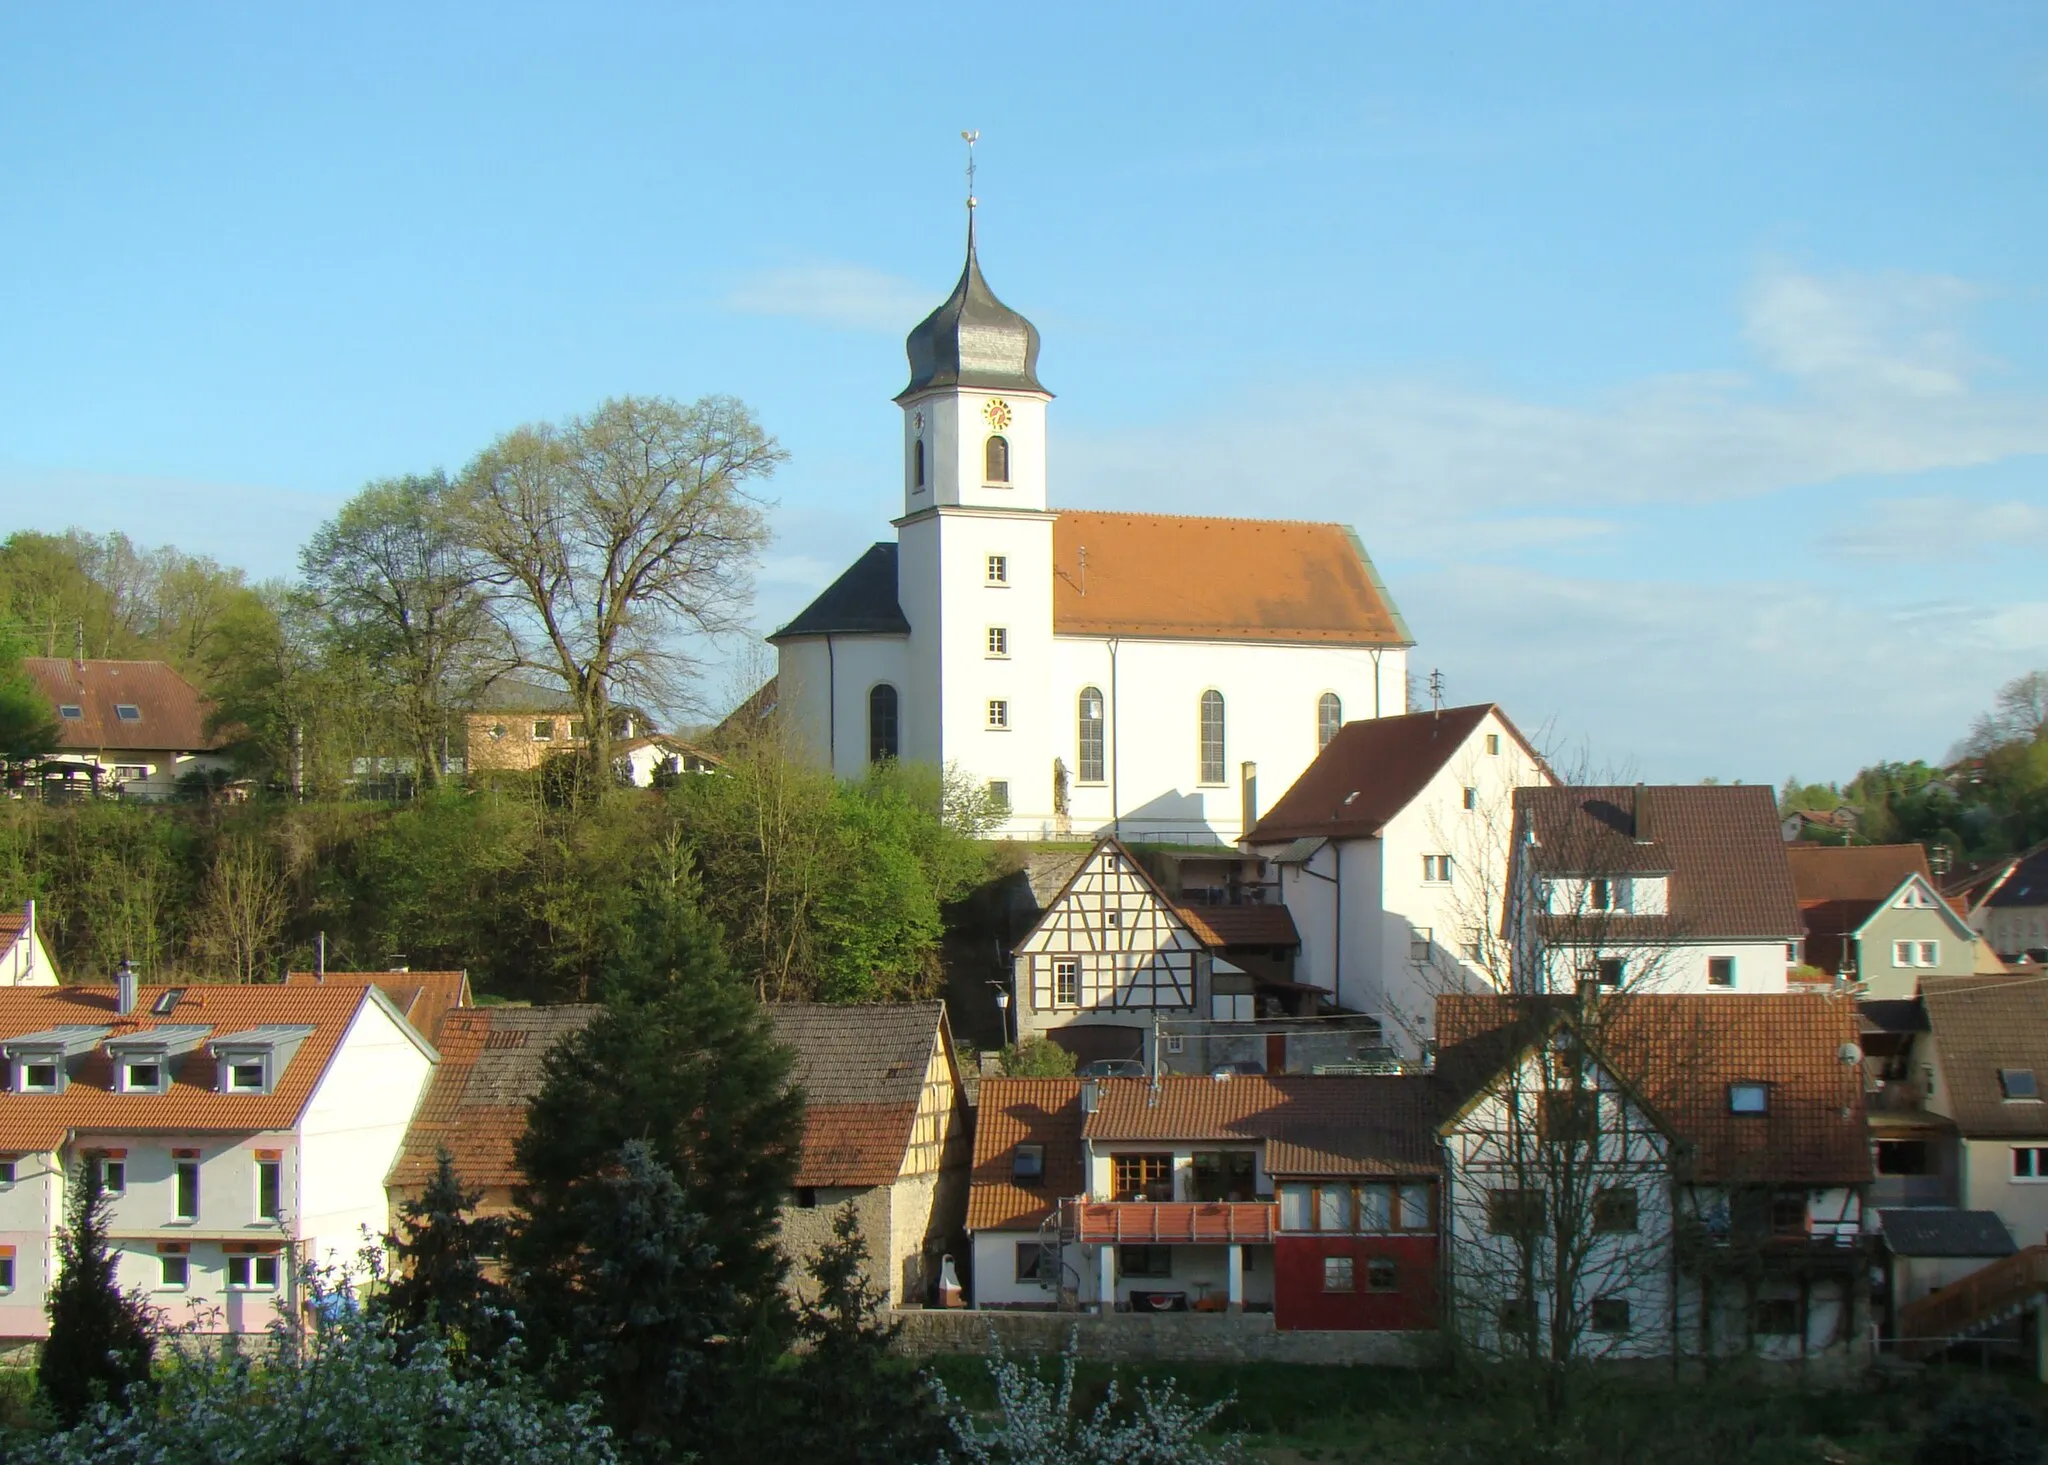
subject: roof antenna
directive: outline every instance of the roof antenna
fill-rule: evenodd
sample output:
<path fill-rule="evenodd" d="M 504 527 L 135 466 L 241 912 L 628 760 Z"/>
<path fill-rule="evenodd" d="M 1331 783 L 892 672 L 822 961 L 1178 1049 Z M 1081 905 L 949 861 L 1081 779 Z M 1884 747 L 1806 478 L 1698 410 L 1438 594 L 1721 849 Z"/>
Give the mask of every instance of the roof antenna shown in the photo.
<path fill-rule="evenodd" d="M 1083 599 L 1086 595 L 1086 582 L 1088 558 L 1088 551 L 1086 545 L 1081 545 L 1078 549 L 1079 577 L 1079 594 Z"/>
<path fill-rule="evenodd" d="M 324 982 L 326 966 L 326 935 L 324 929 L 318 932 L 315 976 L 316 982 Z"/>
<path fill-rule="evenodd" d="M 85 642 L 82 617 L 74 621 L 74 658 L 81 666 L 85 658 Z"/>
<path fill-rule="evenodd" d="M 1432 669 L 1428 682 L 1428 688 L 1432 702 L 1434 717 L 1440 717 L 1444 694 L 1444 679 L 1440 669 Z"/>

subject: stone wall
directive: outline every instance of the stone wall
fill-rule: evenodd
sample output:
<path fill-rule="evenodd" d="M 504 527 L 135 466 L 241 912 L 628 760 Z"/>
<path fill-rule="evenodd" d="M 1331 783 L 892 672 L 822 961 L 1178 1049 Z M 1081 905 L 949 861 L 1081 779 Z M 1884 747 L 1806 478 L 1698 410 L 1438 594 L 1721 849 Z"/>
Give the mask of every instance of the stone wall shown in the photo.
<path fill-rule="evenodd" d="M 994 1338 L 1010 1353 L 1052 1354 L 1059 1352 L 1077 1329 L 1082 1357 L 1116 1362 L 1269 1362 L 1336 1365 L 1421 1366 L 1434 1358 L 1437 1335 L 1416 1332 L 1278 1331 L 1270 1314 L 1064 1314 L 1045 1312 L 987 1312 L 902 1309 L 892 1315 L 903 1325 L 895 1351 L 915 1358 L 936 1354 L 986 1354 Z"/>

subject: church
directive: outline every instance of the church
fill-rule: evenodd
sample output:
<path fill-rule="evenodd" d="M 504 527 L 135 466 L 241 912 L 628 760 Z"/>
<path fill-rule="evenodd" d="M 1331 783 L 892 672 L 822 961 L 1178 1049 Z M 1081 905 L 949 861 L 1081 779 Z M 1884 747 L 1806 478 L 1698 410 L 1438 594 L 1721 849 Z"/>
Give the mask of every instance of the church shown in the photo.
<path fill-rule="evenodd" d="M 875 543 L 770 641 L 778 648 L 777 709 L 800 753 L 848 779 L 889 758 L 953 765 L 988 790 L 1004 813 L 996 833 L 1013 838 L 1232 843 L 1257 820 L 1262 785 L 1269 801 L 1284 793 L 1345 721 L 1404 713 L 1410 633 L 1358 537 L 1348 525 L 1050 507 L 1048 496 L 1048 391 L 1038 376 L 1039 331 L 994 295 L 978 266 L 971 198 L 965 268 L 951 295 L 907 336 L 910 379 L 895 400 L 902 413 L 902 503 L 894 540 Z M 1172 484 L 1150 485 L 1152 503 L 1172 500 Z"/>

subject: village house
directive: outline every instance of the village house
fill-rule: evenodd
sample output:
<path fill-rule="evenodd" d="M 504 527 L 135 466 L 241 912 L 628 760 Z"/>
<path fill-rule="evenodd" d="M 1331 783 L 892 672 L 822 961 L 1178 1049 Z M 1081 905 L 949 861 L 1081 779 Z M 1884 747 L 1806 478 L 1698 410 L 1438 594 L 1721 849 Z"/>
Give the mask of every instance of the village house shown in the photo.
<path fill-rule="evenodd" d="M 618 783 L 635 787 L 652 787 L 687 774 L 713 773 L 723 766 L 722 759 L 696 746 L 662 733 L 627 738 L 613 744 L 613 764 Z"/>
<path fill-rule="evenodd" d="M 805 1094 L 805 1126 L 793 1197 L 781 1212 L 782 1239 L 800 1287 L 805 1263 L 831 1237 L 838 1209 L 852 1203 L 867 1247 L 874 1279 L 893 1306 L 917 1306 L 936 1301 L 943 1259 L 963 1236 L 972 1127 L 943 1002 L 856 1005 L 782 1004 L 768 1008 L 776 1038 L 796 1053 L 793 1077 Z"/>
<path fill-rule="evenodd" d="M 1157 1080 L 986 1080 L 982 1088 L 969 1223 L 974 1239 L 974 1303 L 981 1308 L 1271 1312 L 1279 1330 L 1406 1331 L 1435 1327 L 1437 1259 L 1436 1156 L 1428 1081 L 1419 1077 L 1174 1075 Z"/>
<path fill-rule="evenodd" d="M 0 987 L 31 986 L 49 986 L 57 984 L 59 976 L 37 929 L 35 900 L 29 899 L 18 914 L 0 915 Z"/>
<path fill-rule="evenodd" d="M 1229 843 L 1255 821 L 1258 782 L 1288 786 L 1346 720 L 1404 712 L 1409 630 L 1356 534 L 1344 525 L 1050 507 L 1048 391 L 1038 376 L 1039 331 L 993 295 L 978 264 L 971 210 L 965 265 L 953 293 L 906 338 L 910 378 L 901 392 L 902 495 L 895 540 L 874 543 L 770 640 L 777 647 L 776 704 L 798 750 L 842 778 L 859 778 L 870 763 L 893 758 L 960 767 L 1007 811 L 997 833 L 1018 838 L 1095 837 Z"/>
<path fill-rule="evenodd" d="M 1950 886 L 1950 894 L 1964 903 L 1970 925 L 1981 934 L 1988 947 L 2008 962 L 2025 959 L 2048 962 L 2048 842 L 2020 854 L 2002 859 Z"/>
<path fill-rule="evenodd" d="M 1869 1326 L 1865 1205 L 1871 1177 L 1856 1010 L 1845 997 L 1620 993 L 1548 1001 L 1481 996 L 1446 997 L 1439 1006 L 1437 1080 L 1453 1103 L 1439 1126 L 1446 1159 L 1446 1274 L 1453 1320 L 1478 1347 L 1512 1353 L 1530 1328 L 1547 1354 L 1560 1307 L 1577 1356 L 1599 1358 L 1749 1354 L 1777 1360 L 1855 1360 Z"/>
<path fill-rule="evenodd" d="M 1505 932 L 1516 991 L 1532 995 L 1565 992 L 1584 984 L 1673 993 L 1782 993 L 1800 956 L 1804 927 L 1770 789 L 1738 785 L 1638 786 L 1524 787 L 1514 791 L 1515 818 L 1508 879 Z"/>
<path fill-rule="evenodd" d="M 1085 1061 L 1132 1061 L 1201 1072 L 1218 1062 L 1243 1062 L 1278 1071 L 1310 1061 L 1305 1034 L 1290 1059 L 1287 1034 L 1254 1030 L 1258 1018 L 1298 1013 L 1299 987 L 1287 974 L 1298 938 L 1287 908 L 1263 903 L 1186 905 L 1170 898 L 1136 855 L 1115 839 L 1103 839 L 1091 850 L 1013 950 L 1016 1039 L 1049 1038 Z"/>
<path fill-rule="evenodd" d="M 1495 989 L 1508 983 L 1508 961 L 1500 943 L 1515 788 L 1553 783 L 1549 768 L 1498 706 L 1484 704 L 1344 723 L 1306 770 L 1240 842 L 1277 871 L 1278 897 L 1293 917 L 1302 943 L 1294 977 L 1327 992 L 1333 1005 L 1373 1016 L 1388 1042 L 1412 1058 L 1431 1040 L 1435 997 L 1446 992 Z"/>
<path fill-rule="evenodd" d="M 180 780 L 190 775 L 225 776 L 230 768 L 222 735 L 211 728 L 214 709 L 192 684 L 163 662 L 27 657 L 21 663 L 23 672 L 50 705 L 59 731 L 58 747 L 44 763 L 46 781 L 53 776 L 86 792 L 118 792 L 129 799 L 164 800 L 180 793 Z"/>
<path fill-rule="evenodd" d="M 353 1262 L 366 1229 L 381 1231 L 387 1216 L 382 1181 L 434 1069 L 436 1051 L 370 984 L 141 987 L 126 976 L 113 987 L 0 988 L 0 1054 L 7 1086 L 0 1098 L 0 1339 L 27 1341 L 47 1334 L 45 1307 L 56 1268 L 54 1235 L 81 1164 L 95 1164 L 110 1198 L 110 1231 L 120 1285 L 206 1332 L 256 1333 L 297 1307 L 301 1264 Z"/>
<path fill-rule="evenodd" d="M 450 1010 L 473 1008 L 474 1002 L 467 971 L 430 972 L 398 969 L 372 972 L 306 971 L 288 972 L 286 985 L 375 985 L 417 1032 L 438 1046 L 441 1021 Z"/>
<path fill-rule="evenodd" d="M 1917 844 L 1854 846 L 1801 844 L 1786 850 L 1805 930 L 1803 952 L 1806 964 L 1825 977 L 1861 984 L 1863 993 L 1873 999 L 1912 998 L 1921 976 L 1970 974 L 1977 966 L 1977 936 L 1936 889 L 1923 847 Z"/>
<path fill-rule="evenodd" d="M 464 769 L 468 774 L 537 771 L 549 757 L 587 747 L 590 738 L 577 704 L 561 688 L 501 678 L 491 684 L 481 707 L 464 715 Z M 644 717 L 630 709 L 615 708 L 611 718 L 613 738 L 623 743 L 647 734 Z"/>

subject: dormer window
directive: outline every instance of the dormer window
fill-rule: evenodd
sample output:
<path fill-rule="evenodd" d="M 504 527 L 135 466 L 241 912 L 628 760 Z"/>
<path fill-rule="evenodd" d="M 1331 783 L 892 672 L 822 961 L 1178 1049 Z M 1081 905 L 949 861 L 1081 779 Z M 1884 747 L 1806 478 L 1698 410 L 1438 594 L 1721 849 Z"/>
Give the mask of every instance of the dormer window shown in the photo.
<path fill-rule="evenodd" d="M 1728 1105 L 1730 1114 L 1760 1116 L 1769 1113 L 1769 1085 L 1759 1082 L 1738 1082 L 1728 1085 Z"/>
<path fill-rule="evenodd" d="M 122 1091 L 128 1093 L 158 1093 L 163 1091 L 164 1066 L 160 1061 L 128 1061 L 121 1066 Z"/>
<path fill-rule="evenodd" d="M 985 447 L 985 481 L 992 484 L 1007 484 L 1011 481 L 1010 448 L 1006 438 L 1000 435 L 993 435 L 987 439 Z"/>
<path fill-rule="evenodd" d="M 227 1065 L 227 1088 L 229 1092 L 262 1093 L 266 1087 L 266 1064 L 260 1059 L 237 1061 Z"/>
<path fill-rule="evenodd" d="M 24 1060 L 18 1065 L 17 1090 L 23 1093 L 55 1093 L 61 1090 L 62 1067 L 59 1063 L 39 1060 L 32 1061 Z"/>
<path fill-rule="evenodd" d="M 132 704 L 117 704 L 115 709 L 117 718 L 122 722 L 137 723 L 142 720 L 142 714 L 139 706 Z"/>
<path fill-rule="evenodd" d="M 221 1037 L 208 1047 L 218 1066 L 217 1091 L 232 1094 L 272 1094 L 301 1043 L 314 1029 L 305 1025 L 264 1025 Z"/>
<path fill-rule="evenodd" d="M 83 720 L 83 707 L 75 704 L 64 704 L 59 707 L 60 717 L 65 720 Z"/>
<path fill-rule="evenodd" d="M 1999 1068 L 1998 1079 L 2004 1099 L 2008 1101 L 2028 1101 L 2039 1102 L 2041 1097 L 2034 1070 L 2030 1067 L 2022 1068 Z"/>

